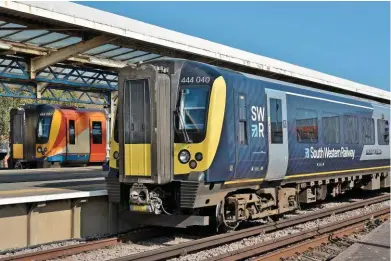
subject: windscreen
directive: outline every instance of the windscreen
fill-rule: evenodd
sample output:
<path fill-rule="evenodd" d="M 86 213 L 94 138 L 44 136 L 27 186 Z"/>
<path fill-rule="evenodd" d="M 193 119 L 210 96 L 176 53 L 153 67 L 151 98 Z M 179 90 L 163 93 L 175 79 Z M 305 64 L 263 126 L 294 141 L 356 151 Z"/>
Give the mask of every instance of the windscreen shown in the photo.
<path fill-rule="evenodd" d="M 37 141 L 36 139 L 37 144 L 43 144 L 48 142 L 49 138 L 51 123 L 52 122 L 53 110 L 48 110 L 50 111 L 42 111 L 39 115 L 37 126 L 37 136 L 36 134 L 37 139 Z"/>
<path fill-rule="evenodd" d="M 183 129 L 200 132 L 200 133 L 204 132 L 206 125 L 206 120 L 207 104 L 209 91 L 209 87 L 185 87 L 180 92 L 180 103 L 179 114 L 182 118 L 182 120 L 178 121 L 178 129 L 182 130 Z"/>
<path fill-rule="evenodd" d="M 182 143 L 196 142 L 200 142 L 204 139 L 206 134 L 207 116 L 208 106 L 209 102 L 210 86 L 184 86 L 180 87 L 176 114 L 175 117 L 175 123 L 176 135 L 175 142 Z"/>

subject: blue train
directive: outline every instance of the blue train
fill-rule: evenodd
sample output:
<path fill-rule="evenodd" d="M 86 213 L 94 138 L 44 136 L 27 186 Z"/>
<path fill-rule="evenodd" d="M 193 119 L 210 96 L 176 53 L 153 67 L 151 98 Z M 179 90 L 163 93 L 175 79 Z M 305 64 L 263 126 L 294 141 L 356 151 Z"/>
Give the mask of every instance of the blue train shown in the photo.
<path fill-rule="evenodd" d="M 121 70 L 119 76 L 119 104 L 111 147 L 110 170 L 107 182 L 110 201 L 117 203 L 132 214 L 133 221 L 148 224 L 183 227 L 213 225 L 227 229 L 234 229 L 241 221 L 278 215 L 296 209 L 300 203 L 309 203 L 325 199 L 328 195 L 335 196 L 353 188 L 374 190 L 389 186 L 390 155 L 389 136 L 390 106 L 386 102 L 370 100 L 275 80 L 229 70 L 197 62 L 177 59 L 163 59 L 135 67 L 128 67 Z"/>

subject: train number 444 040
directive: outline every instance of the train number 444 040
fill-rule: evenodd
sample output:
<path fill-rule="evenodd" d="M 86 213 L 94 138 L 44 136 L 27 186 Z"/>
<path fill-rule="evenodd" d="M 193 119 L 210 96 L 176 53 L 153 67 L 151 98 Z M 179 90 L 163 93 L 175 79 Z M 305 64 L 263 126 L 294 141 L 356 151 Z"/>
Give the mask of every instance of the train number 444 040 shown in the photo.
<path fill-rule="evenodd" d="M 183 77 L 180 82 L 183 83 L 209 83 L 210 81 L 210 77 L 203 77 L 200 76 L 196 77 Z"/>

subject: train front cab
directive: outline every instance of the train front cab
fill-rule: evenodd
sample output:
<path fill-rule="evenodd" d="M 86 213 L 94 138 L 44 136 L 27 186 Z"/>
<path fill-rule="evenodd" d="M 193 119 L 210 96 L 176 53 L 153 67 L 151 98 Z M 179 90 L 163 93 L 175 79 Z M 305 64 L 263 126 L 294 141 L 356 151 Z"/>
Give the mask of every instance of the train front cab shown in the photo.
<path fill-rule="evenodd" d="M 120 190 L 125 190 L 126 199 L 122 202 L 128 210 L 140 212 L 151 212 L 157 214 L 175 212 L 179 206 L 187 203 L 178 197 L 180 190 L 192 185 L 195 180 L 197 184 L 204 181 L 205 173 L 212 163 L 218 147 L 223 123 L 226 95 L 226 86 L 223 78 L 215 70 L 206 70 L 202 67 L 193 68 L 182 63 L 179 69 L 173 70 L 176 64 L 171 66 L 169 71 L 163 67 L 150 65 L 143 65 L 137 68 L 125 68 L 120 73 L 120 86 L 117 118 L 111 145 L 110 172 L 107 180 L 109 195 L 112 201 L 123 199 L 123 192 L 121 197 L 115 197 L 121 184 L 117 185 L 117 192 L 114 184 L 117 176 L 122 185 Z M 118 143 L 115 140 L 118 134 Z M 199 82 L 194 82 L 197 77 Z M 118 144 L 118 150 L 115 149 Z"/>
<path fill-rule="evenodd" d="M 11 155 L 9 163 L 9 167 L 13 168 L 52 167 L 58 167 L 62 165 L 83 165 L 89 163 L 99 163 L 104 162 L 106 154 L 106 131 L 105 116 L 102 111 L 81 110 L 74 108 L 63 107 L 47 105 L 26 105 L 21 108 L 11 109 Z"/>
<path fill-rule="evenodd" d="M 8 164 L 9 168 L 40 167 L 42 162 L 37 161 L 37 148 L 36 144 L 49 138 L 49 132 L 53 114 L 55 110 L 54 107 L 42 105 L 32 105 L 25 105 L 20 108 L 13 108 L 10 112 L 10 141 L 11 153 Z"/>

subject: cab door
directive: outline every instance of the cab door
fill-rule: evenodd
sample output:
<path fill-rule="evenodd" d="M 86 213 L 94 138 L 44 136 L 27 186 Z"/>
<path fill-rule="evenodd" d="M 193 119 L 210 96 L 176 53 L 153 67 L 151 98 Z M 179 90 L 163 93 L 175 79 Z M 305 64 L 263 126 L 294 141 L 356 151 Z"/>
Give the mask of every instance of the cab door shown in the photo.
<path fill-rule="evenodd" d="M 268 128 L 269 152 L 268 167 L 267 172 L 265 178 L 266 181 L 275 180 L 279 180 L 283 179 L 286 173 L 287 169 L 289 156 L 288 153 L 288 138 L 287 117 L 286 98 L 286 94 L 283 92 L 275 90 L 266 89 L 267 101 Z"/>
<path fill-rule="evenodd" d="M 104 118 L 97 118 L 91 117 L 89 121 L 90 135 L 90 155 L 89 162 L 104 162 L 106 157 L 106 123 Z"/>
<path fill-rule="evenodd" d="M 248 124 L 247 93 L 243 91 L 239 91 L 235 90 L 234 95 L 235 120 L 236 150 L 236 159 L 234 179 L 238 179 L 249 178 L 251 175 L 250 171 L 251 169 L 251 147 L 249 143 L 248 130 Z"/>

